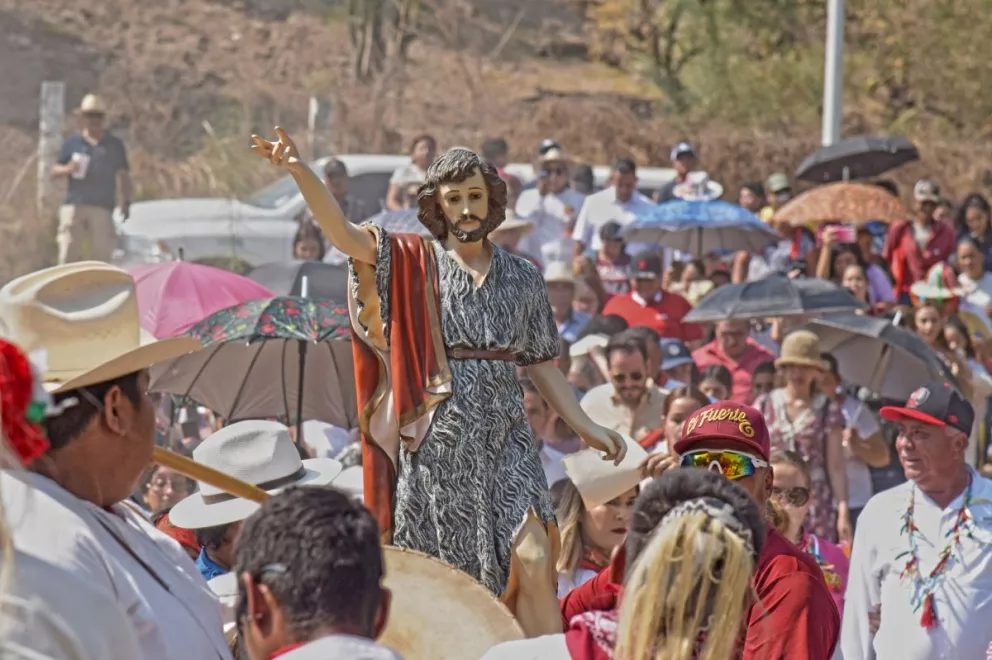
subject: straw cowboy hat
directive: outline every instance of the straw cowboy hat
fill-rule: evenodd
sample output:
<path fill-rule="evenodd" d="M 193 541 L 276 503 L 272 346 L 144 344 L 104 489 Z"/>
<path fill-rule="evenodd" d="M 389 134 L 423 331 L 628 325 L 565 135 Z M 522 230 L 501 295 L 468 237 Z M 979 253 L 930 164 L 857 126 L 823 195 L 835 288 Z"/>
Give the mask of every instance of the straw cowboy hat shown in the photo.
<path fill-rule="evenodd" d="M 107 114 L 107 107 L 102 98 L 94 94 L 87 94 L 83 98 L 77 111 L 80 114 Z"/>
<path fill-rule="evenodd" d="M 787 335 L 782 342 L 779 358 L 775 360 L 775 367 L 779 368 L 787 366 L 808 366 L 824 371 L 829 371 L 829 365 L 822 359 L 818 336 L 809 330 L 797 330 Z"/>
<path fill-rule="evenodd" d="M 386 573 L 384 583 L 392 594 L 392 603 L 387 625 L 379 642 L 395 650 L 406 660 L 471 660 L 480 658 L 495 644 L 524 639 L 524 632 L 508 609 L 484 587 L 466 574 L 426 554 L 387 545 L 384 550 Z"/>
<path fill-rule="evenodd" d="M 212 434 L 193 451 L 194 460 L 274 494 L 288 487 L 300 485 L 322 486 L 330 484 L 342 471 L 342 465 L 334 459 L 325 458 L 302 460 L 287 427 L 277 422 L 260 420 L 250 420 L 232 424 Z M 171 524 L 184 529 L 203 529 L 245 520 L 261 507 L 259 503 L 236 497 L 206 483 L 200 482 L 198 491 L 176 504 L 170 512 Z"/>
<path fill-rule="evenodd" d="M 522 219 L 517 216 L 513 210 L 507 208 L 504 222 L 500 223 L 498 227 L 490 233 L 494 233 L 519 229 L 523 230 L 522 236 L 530 233 L 534 228 L 533 222 L 527 219 Z"/>
<path fill-rule="evenodd" d="M 0 289 L 0 336 L 11 339 L 28 352 L 44 350 L 46 357 L 44 384 L 46 390 L 55 393 L 91 386 L 146 369 L 155 364 L 198 350 L 200 343 L 192 338 L 174 338 L 157 341 L 141 332 L 135 284 L 128 272 L 102 262 L 89 261 L 62 265 L 42 270 L 14 279 Z"/>
<path fill-rule="evenodd" d="M 627 447 L 627 453 L 619 465 L 604 461 L 600 452 L 592 449 L 586 449 L 566 456 L 563 460 L 563 469 L 578 491 L 587 509 L 593 508 L 612 500 L 638 485 L 642 479 L 641 464 L 648 455 L 642 446 L 627 436 L 623 436 Z"/>
<path fill-rule="evenodd" d="M 689 172 L 684 182 L 677 184 L 673 189 L 673 193 L 676 198 L 687 201 L 711 201 L 720 198 L 723 193 L 722 185 L 710 179 L 707 173 L 703 171 Z"/>

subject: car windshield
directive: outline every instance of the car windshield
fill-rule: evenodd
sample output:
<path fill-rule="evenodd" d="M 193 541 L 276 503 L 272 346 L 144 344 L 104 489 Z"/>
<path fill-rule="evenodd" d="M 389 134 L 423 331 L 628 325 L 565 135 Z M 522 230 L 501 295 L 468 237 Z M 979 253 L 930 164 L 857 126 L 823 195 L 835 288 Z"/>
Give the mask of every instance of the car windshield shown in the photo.
<path fill-rule="evenodd" d="M 285 204 L 300 193 L 295 182 L 291 176 L 286 176 L 281 178 L 252 195 L 245 200 L 245 203 L 258 207 L 266 209 L 276 209 Z"/>

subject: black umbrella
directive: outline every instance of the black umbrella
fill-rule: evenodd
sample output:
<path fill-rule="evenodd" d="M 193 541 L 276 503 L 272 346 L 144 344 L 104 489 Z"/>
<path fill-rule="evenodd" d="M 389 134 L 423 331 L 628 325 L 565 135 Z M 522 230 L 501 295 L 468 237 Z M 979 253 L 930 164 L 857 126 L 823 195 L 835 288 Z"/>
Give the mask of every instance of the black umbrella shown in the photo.
<path fill-rule="evenodd" d="M 821 148 L 806 158 L 796 172 L 796 178 L 817 183 L 857 180 L 877 176 L 906 163 L 919 160 L 918 150 L 913 144 L 904 138 L 892 136 L 858 136 L 843 140 L 832 145 Z"/>
<path fill-rule="evenodd" d="M 837 359 L 840 375 L 844 381 L 865 388 L 871 392 L 887 399 L 904 401 L 921 385 L 934 379 L 946 379 L 955 382 L 940 358 L 917 334 L 896 325 L 889 319 L 855 314 L 838 314 L 810 320 L 805 327 L 820 337 L 820 349 L 831 354 Z"/>
<path fill-rule="evenodd" d="M 267 288 L 277 296 L 302 296 L 302 285 L 305 277 L 307 284 L 307 297 L 320 300 L 347 300 L 348 268 L 347 264 L 330 264 L 317 261 L 291 261 L 262 264 L 250 271 L 247 276 Z"/>
<path fill-rule="evenodd" d="M 819 315 L 851 311 L 865 307 L 846 290 L 829 281 L 817 278 L 791 278 L 781 275 L 772 275 L 762 279 L 719 287 L 701 299 L 694 309 L 685 316 L 685 322 L 713 322 L 722 320 Z"/>

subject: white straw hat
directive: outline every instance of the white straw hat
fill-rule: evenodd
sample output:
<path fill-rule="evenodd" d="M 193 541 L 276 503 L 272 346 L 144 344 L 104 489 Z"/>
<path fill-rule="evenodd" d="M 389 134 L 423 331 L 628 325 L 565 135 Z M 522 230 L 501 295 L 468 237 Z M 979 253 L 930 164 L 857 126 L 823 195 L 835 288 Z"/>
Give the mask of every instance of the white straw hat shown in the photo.
<path fill-rule="evenodd" d="M 563 460 L 564 471 L 579 492 L 587 509 L 595 507 L 610 501 L 638 485 L 642 479 L 640 467 L 647 454 L 641 445 L 627 436 L 623 436 L 627 447 L 626 455 L 618 466 L 611 461 L 603 460 L 603 453 L 593 449 L 586 449 L 566 456 Z"/>
<path fill-rule="evenodd" d="M 302 485 L 322 486 L 330 484 L 342 471 L 341 463 L 331 458 L 302 460 L 286 426 L 273 421 L 249 420 L 227 426 L 208 437 L 193 452 L 194 460 L 274 494 L 288 487 Z M 244 520 L 258 510 L 261 504 L 233 496 L 201 481 L 200 490 L 176 504 L 170 512 L 170 520 L 174 526 L 187 529 L 199 529 L 218 526 Z"/>

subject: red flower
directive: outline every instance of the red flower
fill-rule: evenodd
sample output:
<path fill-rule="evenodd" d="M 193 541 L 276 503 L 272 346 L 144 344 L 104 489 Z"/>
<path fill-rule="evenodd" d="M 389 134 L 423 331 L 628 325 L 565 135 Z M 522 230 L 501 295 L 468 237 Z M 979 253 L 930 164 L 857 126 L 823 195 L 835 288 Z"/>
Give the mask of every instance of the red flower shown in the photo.
<path fill-rule="evenodd" d="M 260 329 L 261 333 L 275 333 L 276 329 L 277 329 L 275 325 L 271 323 L 267 323 L 262 325 Z"/>
<path fill-rule="evenodd" d="M 32 402 L 34 383 L 30 363 L 26 355 L 16 346 L 0 339 L 0 427 L 12 449 L 22 464 L 26 465 L 43 454 L 49 448 L 49 442 L 44 436 L 40 427 L 29 422 L 26 417 L 28 409 Z"/>

